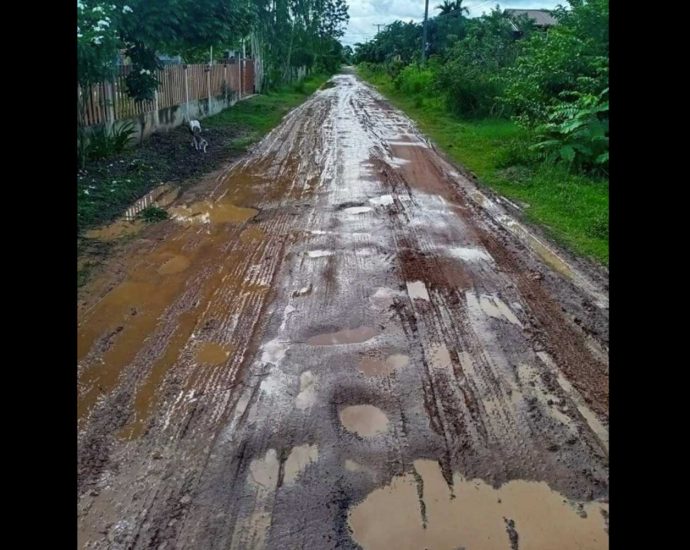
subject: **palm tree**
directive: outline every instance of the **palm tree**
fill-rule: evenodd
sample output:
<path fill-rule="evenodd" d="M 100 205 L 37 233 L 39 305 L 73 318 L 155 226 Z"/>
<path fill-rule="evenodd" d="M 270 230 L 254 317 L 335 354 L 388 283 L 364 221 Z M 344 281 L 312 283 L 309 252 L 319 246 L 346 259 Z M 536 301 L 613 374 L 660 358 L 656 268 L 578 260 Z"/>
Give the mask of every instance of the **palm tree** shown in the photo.
<path fill-rule="evenodd" d="M 443 4 L 437 5 L 435 9 L 440 9 L 440 16 L 447 15 L 451 15 L 451 14 L 455 16 L 460 15 L 460 17 L 464 11 L 465 14 L 469 14 L 468 8 L 462 5 L 464 0 L 444 0 Z"/>

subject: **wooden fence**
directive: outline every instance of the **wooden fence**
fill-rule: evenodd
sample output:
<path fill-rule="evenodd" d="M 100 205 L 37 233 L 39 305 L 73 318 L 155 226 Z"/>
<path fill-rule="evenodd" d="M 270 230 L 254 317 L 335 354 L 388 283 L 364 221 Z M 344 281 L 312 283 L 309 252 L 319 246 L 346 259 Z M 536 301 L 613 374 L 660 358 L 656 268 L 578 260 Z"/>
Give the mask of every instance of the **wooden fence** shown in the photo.
<path fill-rule="evenodd" d="M 81 121 L 86 127 L 131 118 L 154 111 L 206 98 L 235 94 L 239 97 L 254 93 L 254 61 L 250 59 L 243 59 L 236 62 L 224 64 L 169 65 L 155 73 L 160 83 L 153 101 L 136 102 L 127 95 L 125 80 L 128 73 L 132 70 L 132 66 L 121 66 L 114 81 L 97 84 L 85 89 L 77 89 L 83 106 Z"/>

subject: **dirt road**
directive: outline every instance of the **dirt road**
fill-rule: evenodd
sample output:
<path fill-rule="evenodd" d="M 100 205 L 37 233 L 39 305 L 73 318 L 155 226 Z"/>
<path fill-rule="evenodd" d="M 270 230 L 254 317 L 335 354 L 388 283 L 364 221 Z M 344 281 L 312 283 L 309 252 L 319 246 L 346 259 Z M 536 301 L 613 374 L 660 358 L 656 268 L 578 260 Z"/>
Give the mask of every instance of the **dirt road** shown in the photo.
<path fill-rule="evenodd" d="M 352 75 L 343 74 L 294 111 L 242 161 L 200 182 L 169 206 L 173 218 L 144 230 L 80 293 L 78 341 L 79 427 L 78 528 L 80 548 L 271 549 L 383 548 L 468 550 L 597 549 L 608 548 L 608 301 L 604 277 L 572 262 L 514 219 L 511 205 L 484 193 L 439 156 L 410 121 Z"/>

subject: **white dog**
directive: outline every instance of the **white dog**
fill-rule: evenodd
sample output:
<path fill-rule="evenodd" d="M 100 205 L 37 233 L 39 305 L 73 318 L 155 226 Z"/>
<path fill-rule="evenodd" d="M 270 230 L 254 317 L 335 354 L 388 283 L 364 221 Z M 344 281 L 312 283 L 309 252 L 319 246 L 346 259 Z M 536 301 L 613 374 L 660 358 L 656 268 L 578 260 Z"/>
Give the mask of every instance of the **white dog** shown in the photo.
<path fill-rule="evenodd" d="M 201 130 L 201 126 L 199 120 L 191 120 L 189 123 L 189 129 L 193 136 L 192 140 L 192 144 L 197 151 L 201 149 L 205 153 L 208 146 L 208 142 L 200 136 Z"/>

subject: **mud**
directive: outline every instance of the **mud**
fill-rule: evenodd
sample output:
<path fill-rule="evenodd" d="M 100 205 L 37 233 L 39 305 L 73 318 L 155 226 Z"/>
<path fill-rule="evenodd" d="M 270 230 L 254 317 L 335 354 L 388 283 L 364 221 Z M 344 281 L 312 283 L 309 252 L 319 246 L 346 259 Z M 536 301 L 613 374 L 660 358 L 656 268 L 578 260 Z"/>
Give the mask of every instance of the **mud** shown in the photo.
<path fill-rule="evenodd" d="M 419 459 L 413 466 L 417 475 L 410 474 L 394 478 L 390 485 L 375 490 L 349 512 L 349 521 L 355 540 L 364 548 L 383 550 L 392 547 L 413 550 L 422 548 L 437 549 L 473 548 L 491 550 L 511 550 L 515 548 L 535 549 L 592 550 L 608 548 L 608 537 L 602 512 L 608 509 L 607 503 L 588 503 L 580 509 L 577 503 L 569 502 L 545 484 L 515 480 L 495 489 L 479 480 L 466 480 L 455 474 L 452 492 L 445 481 L 438 463 Z"/>
<path fill-rule="evenodd" d="M 401 354 L 395 354 L 388 357 L 384 360 L 372 357 L 363 357 L 360 361 L 359 367 L 361 372 L 368 376 L 386 376 L 394 372 L 398 369 L 406 367 L 409 363 L 409 357 Z"/>
<path fill-rule="evenodd" d="M 201 548 L 404 548 L 599 549 L 608 546 L 608 298 L 605 276 L 574 259 L 512 216 L 500 201 L 442 158 L 407 118 L 352 75 L 341 75 L 292 112 L 248 155 L 169 197 L 170 220 L 139 228 L 78 292 L 78 533 L 80 549 Z"/>
<path fill-rule="evenodd" d="M 342 424 L 348 431 L 358 434 L 363 437 L 372 437 L 380 433 L 387 432 L 389 421 L 386 415 L 379 409 L 371 405 L 355 405 L 343 408 L 338 415 Z"/>
<path fill-rule="evenodd" d="M 319 334 L 308 339 L 307 343 L 314 346 L 333 345 L 360 343 L 364 342 L 376 336 L 379 333 L 374 329 L 370 327 L 360 327 L 353 329 L 346 329 L 333 333 Z"/>

